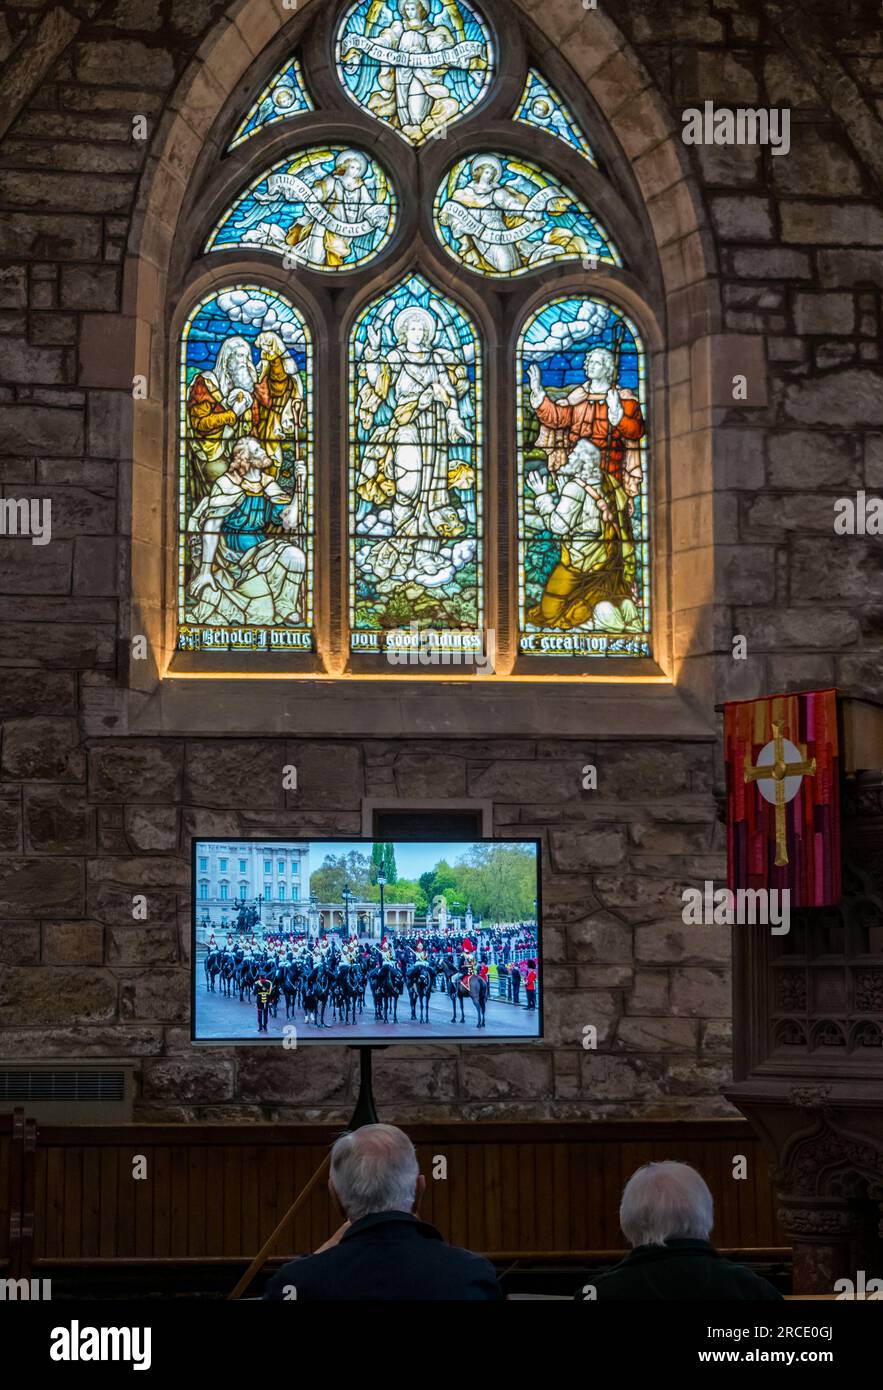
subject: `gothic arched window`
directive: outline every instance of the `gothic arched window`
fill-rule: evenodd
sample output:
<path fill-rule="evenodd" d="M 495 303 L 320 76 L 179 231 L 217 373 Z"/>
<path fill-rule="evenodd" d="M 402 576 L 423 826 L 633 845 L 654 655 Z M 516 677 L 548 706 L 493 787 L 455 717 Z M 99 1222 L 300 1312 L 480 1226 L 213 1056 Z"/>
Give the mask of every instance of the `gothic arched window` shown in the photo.
<path fill-rule="evenodd" d="M 193 195 L 193 260 L 179 317 L 177 649 L 209 662 L 236 653 L 289 662 L 274 669 L 350 673 L 463 662 L 496 648 L 499 674 L 578 669 L 578 661 L 652 655 L 648 365 L 643 340 L 639 218 L 611 165 L 611 141 L 593 122 L 592 104 L 559 55 L 537 48 L 503 0 L 341 0 L 305 17 L 287 50 L 255 65 L 250 99 L 227 111 L 211 176 Z"/>

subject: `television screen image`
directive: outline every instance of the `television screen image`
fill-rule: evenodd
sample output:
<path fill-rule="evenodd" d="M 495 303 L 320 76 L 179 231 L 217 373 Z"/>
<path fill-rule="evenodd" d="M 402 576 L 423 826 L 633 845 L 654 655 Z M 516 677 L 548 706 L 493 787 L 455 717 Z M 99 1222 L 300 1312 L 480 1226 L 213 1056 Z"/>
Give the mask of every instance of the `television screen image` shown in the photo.
<path fill-rule="evenodd" d="M 203 1043 L 369 1043 L 528 1040 L 542 1036 L 540 846 L 537 840 L 430 841 L 198 839 L 192 844 L 192 1038 Z"/>

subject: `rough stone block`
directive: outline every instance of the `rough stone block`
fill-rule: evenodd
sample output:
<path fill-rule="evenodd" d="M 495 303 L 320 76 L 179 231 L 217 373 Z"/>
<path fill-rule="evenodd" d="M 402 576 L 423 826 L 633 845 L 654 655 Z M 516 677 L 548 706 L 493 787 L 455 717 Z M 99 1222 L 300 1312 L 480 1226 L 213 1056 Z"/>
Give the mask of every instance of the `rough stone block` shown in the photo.
<path fill-rule="evenodd" d="M 801 335 L 851 334 L 855 328 L 855 308 L 853 296 L 848 293 L 829 292 L 818 294 L 802 293 L 795 295 L 795 329 Z"/>
<path fill-rule="evenodd" d="M 39 968 L 14 968 L 6 970 L 0 976 L 0 1021 L 6 1028 L 26 1025 L 49 1027 L 57 1025 L 101 1025 L 115 1020 L 117 1009 L 117 982 L 109 972 L 99 969 L 43 966 Z"/>
<path fill-rule="evenodd" d="M 770 435 L 768 440 L 769 480 L 771 487 L 783 489 L 791 488 L 809 491 L 833 487 L 860 487 L 862 480 L 859 440 L 848 435 L 795 430 Z"/>
<path fill-rule="evenodd" d="M 183 970 L 155 969 L 140 975 L 121 987 L 121 1016 L 132 1019 L 165 1022 L 181 1022 L 189 1016 L 189 972 Z"/>
<path fill-rule="evenodd" d="M 671 973 L 671 997 L 670 1012 L 675 1015 L 686 1015 L 692 1017 L 725 1017 L 731 1012 L 731 984 L 729 971 L 702 967 L 685 967 L 674 969 Z"/>
<path fill-rule="evenodd" d="M 118 308 L 119 290 L 119 273 L 114 266 L 84 266 L 63 265 L 61 269 L 60 304 L 63 309 L 113 312 Z"/>
<path fill-rule="evenodd" d="M 569 992 L 555 991 L 546 995 L 544 1020 L 547 1040 L 551 1046 L 581 1048 L 586 1034 L 584 1030 L 588 1025 L 597 1028 L 597 1043 L 601 1048 L 609 1041 L 622 1008 L 620 995 L 613 990 L 583 990 Z"/>
<path fill-rule="evenodd" d="M 78 747 L 78 736 L 75 722 L 68 719 L 37 718 L 33 719 L 10 720 L 3 727 L 2 773 L 6 778 L 32 781 L 75 782 L 84 780 L 84 758 Z"/>
<path fill-rule="evenodd" d="M 217 741 L 192 742 L 187 745 L 185 766 L 184 799 L 189 803 L 211 807 L 284 807 L 283 769 L 290 764 L 298 766 L 297 753 L 288 756 L 284 742 L 236 741 Z M 325 790 L 324 778 L 319 770 L 318 749 L 312 748 L 312 762 L 318 780 L 311 782 L 313 799 L 321 803 L 320 787 Z M 298 769 L 298 791 L 308 785 L 302 764 Z"/>
<path fill-rule="evenodd" d="M 616 1045 L 618 1049 L 630 1051 L 658 1053 L 681 1052 L 696 1052 L 698 1038 L 698 1024 L 691 1019 L 666 1017 L 621 1017 L 616 1032 Z"/>
<path fill-rule="evenodd" d="M 856 201 L 832 202 L 826 203 L 794 200 L 781 202 L 780 207 L 783 240 L 797 244 L 860 246 L 883 246 L 883 211 L 873 205 Z"/>
<path fill-rule="evenodd" d="M 154 806 L 127 806 L 125 812 L 125 829 L 127 838 L 134 850 L 148 852 L 165 852 L 176 849 L 178 841 L 178 812 L 174 807 Z"/>
<path fill-rule="evenodd" d="M 182 1102 L 217 1102 L 235 1099 L 235 1071 L 233 1062 L 214 1054 L 185 1059 L 163 1059 L 148 1062 L 143 1069 L 143 1094 L 146 1099 L 165 1099 L 172 1096 Z"/>
<path fill-rule="evenodd" d="M 171 966 L 179 963 L 178 935 L 176 927 L 146 921 L 127 926 L 112 926 L 108 928 L 107 961 L 113 965 L 150 966 Z"/>
<path fill-rule="evenodd" d="M 736 195 L 717 195 L 712 198 L 712 215 L 720 236 L 724 241 L 769 241 L 773 239 L 774 229 L 771 203 L 769 199 L 755 195 L 740 194 Z"/>
<path fill-rule="evenodd" d="M 859 428 L 879 428 L 883 423 L 883 372 L 870 368 L 853 368 L 832 373 L 821 379 L 810 379 L 792 382 L 785 388 L 784 415 L 799 424 L 829 427 L 833 424 L 840 429 Z"/>
<path fill-rule="evenodd" d="M 160 743 L 143 740 L 99 742 L 89 749 L 89 767 L 88 780 L 90 795 L 95 801 L 175 802 L 180 800 L 183 769 L 183 744 L 165 741 Z"/>
<path fill-rule="evenodd" d="M 40 929 L 38 924 L 27 924 L 6 920 L 0 923 L 0 966 L 35 966 L 39 964 L 40 954 Z M 4 1033 L 4 1054 L 15 1057 L 15 1053 L 6 1052 L 7 1037 Z"/>
<path fill-rule="evenodd" d="M 104 934 L 101 924 L 86 920 L 69 922 L 45 922 L 42 926 L 42 965 L 79 965 L 83 966 L 102 965 L 104 957 Z"/>
<path fill-rule="evenodd" d="M 459 1094 L 463 1099 L 489 1101 L 513 1100 L 521 1103 L 543 1099 L 549 1095 L 552 1083 L 552 1054 L 507 1046 L 498 1051 L 482 1047 L 480 1057 L 476 1052 L 465 1049 L 461 1052 Z"/>
<path fill-rule="evenodd" d="M 95 839 L 94 813 L 85 798 L 67 787 L 26 788 L 24 799 L 24 821 L 27 847 L 30 852 L 60 854 L 86 853 L 94 849 Z"/>
<path fill-rule="evenodd" d="M 633 952 L 633 929 L 611 913 L 600 911 L 568 924 L 566 932 L 567 950 L 567 960 L 619 963 L 631 961 Z M 544 901 L 544 920 L 547 915 Z"/>

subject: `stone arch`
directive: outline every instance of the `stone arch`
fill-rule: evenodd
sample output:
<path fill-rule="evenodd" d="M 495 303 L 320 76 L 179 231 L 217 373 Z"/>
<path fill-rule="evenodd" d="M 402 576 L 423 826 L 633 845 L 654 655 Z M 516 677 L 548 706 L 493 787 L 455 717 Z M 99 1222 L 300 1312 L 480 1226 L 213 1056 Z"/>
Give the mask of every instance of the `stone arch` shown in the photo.
<path fill-rule="evenodd" d="M 705 701 L 714 693 L 710 637 L 699 635 L 700 660 L 684 663 L 683 658 L 696 655 L 695 634 L 711 634 L 714 607 L 714 543 L 713 433 L 709 424 L 715 399 L 713 360 L 720 361 L 716 341 L 722 323 L 714 247 L 695 179 L 675 125 L 648 73 L 611 19 L 601 11 L 586 12 L 569 0 L 516 0 L 540 59 L 544 51 L 562 55 L 596 104 L 611 136 L 621 150 L 620 172 L 634 182 L 653 231 L 666 304 L 664 305 L 664 374 L 659 384 L 669 387 L 665 415 L 656 416 L 657 473 L 663 478 L 664 501 L 657 500 L 657 612 L 670 615 L 664 656 L 659 657 L 665 671 Z M 257 59 L 271 48 L 275 55 L 296 43 L 324 0 L 301 0 L 296 10 L 267 6 L 261 0 L 241 0 L 212 29 L 181 79 L 153 138 L 152 150 L 140 182 L 124 268 L 123 314 L 128 321 L 133 354 L 132 375 L 144 376 L 149 384 L 145 398 L 135 399 L 133 409 L 131 588 L 126 630 L 148 636 L 148 647 L 157 656 L 155 666 L 145 661 L 129 663 L 129 689 L 146 694 L 155 691 L 171 657 L 163 580 L 170 546 L 161 481 L 165 474 L 163 437 L 167 383 L 168 345 L 165 343 L 166 288 L 178 224 L 190 177 L 207 146 L 216 146 L 214 133 L 221 111 Z M 679 491 L 672 488 L 672 452 L 676 445 L 688 469 Z"/>

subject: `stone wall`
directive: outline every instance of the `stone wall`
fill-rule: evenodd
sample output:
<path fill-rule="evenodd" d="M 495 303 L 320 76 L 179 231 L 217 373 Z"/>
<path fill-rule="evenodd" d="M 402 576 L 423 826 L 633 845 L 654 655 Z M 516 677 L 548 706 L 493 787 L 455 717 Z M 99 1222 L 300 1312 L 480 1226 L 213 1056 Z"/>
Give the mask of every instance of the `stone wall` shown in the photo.
<path fill-rule="evenodd" d="M 377 1060 L 377 1092 L 385 1114 L 406 1117 L 715 1114 L 725 1109 L 717 1091 L 728 1075 L 728 944 L 722 934 L 681 924 L 681 888 L 723 873 L 713 743 L 645 738 L 596 742 L 591 701 L 585 703 L 585 740 L 495 739 L 379 742 L 355 737 L 357 709 L 345 737 L 309 742 L 121 736 L 116 698 L 124 673 L 120 615 L 130 580 L 130 402 L 122 391 L 95 388 L 94 354 L 133 353 L 123 309 L 123 263 L 139 181 L 152 147 L 132 140 L 132 114 L 159 119 L 204 37 L 237 8 L 191 0 L 124 0 L 65 9 L 13 4 L 0 22 L 4 86 L 19 107 L 0 150 L 0 478 L 4 495 L 52 498 L 52 545 L 0 537 L 0 1017 L 3 1058 L 128 1059 L 139 1065 L 138 1113 L 151 1117 L 346 1116 L 354 1089 L 354 1055 L 338 1049 L 194 1051 L 188 1042 L 189 835 L 361 833 L 361 798 L 435 795 L 492 800 L 495 830 L 543 836 L 548 1040 L 538 1048 L 396 1049 Z M 883 277 L 881 181 L 883 62 L 876 4 L 793 4 L 699 0 L 670 7 L 651 0 L 603 4 L 626 43 L 599 71 L 612 105 L 640 59 L 676 130 L 686 105 L 787 105 L 792 111 L 792 153 L 784 158 L 750 146 L 690 150 L 721 279 L 726 332 L 763 338 L 767 360 L 767 405 L 737 404 L 715 412 L 715 591 L 714 620 L 674 624 L 674 659 L 711 658 L 716 677 L 701 714 L 711 722 L 715 700 L 832 683 L 883 698 L 883 575 L 878 538 L 834 536 L 831 516 L 836 497 L 883 488 L 883 377 L 880 370 L 880 294 Z M 693 396 L 688 353 L 671 383 L 672 548 L 690 554 L 711 540 L 685 420 Z M 565 34 L 588 20 L 578 0 L 525 0 L 522 8 Z M 281 791 L 280 765 L 294 761 L 300 769 L 298 794 Z M 131 895 L 148 894 L 149 921 L 132 922 Z M 598 764 L 599 791 L 582 791 L 584 764 Z M 732 635 L 748 637 L 748 661 L 732 661 Z M 583 1026 L 599 1026 L 599 1050 L 582 1049 Z"/>
<path fill-rule="evenodd" d="M 703 1115 L 726 1108 L 714 1095 L 729 1075 L 728 941 L 719 930 L 683 927 L 681 884 L 722 875 L 721 834 L 711 797 L 712 759 L 710 745 L 554 741 L 430 742 L 91 739 L 73 752 L 71 721 L 49 715 L 4 724 L 0 917 L 4 967 L 0 983 L 4 1057 L 13 1058 L 140 1058 L 143 1091 L 137 1109 L 146 1118 L 221 1117 L 332 1115 L 344 1119 L 354 1077 L 350 1055 L 338 1048 L 194 1050 L 189 1043 L 190 836 L 360 835 L 362 797 L 493 801 L 495 834 L 542 838 L 547 1037 L 539 1046 L 398 1047 L 376 1061 L 377 1089 L 385 1114 L 413 1118 L 510 1115 L 573 1118 L 588 1114 Z M 583 790 L 583 768 L 590 763 L 599 767 L 598 791 Z M 147 895 L 148 920 L 133 922 L 132 895 Z M 298 791 L 282 791 L 282 768 L 298 767 Z M 583 1049 L 584 1027 L 598 1028 L 598 1051 Z"/>

